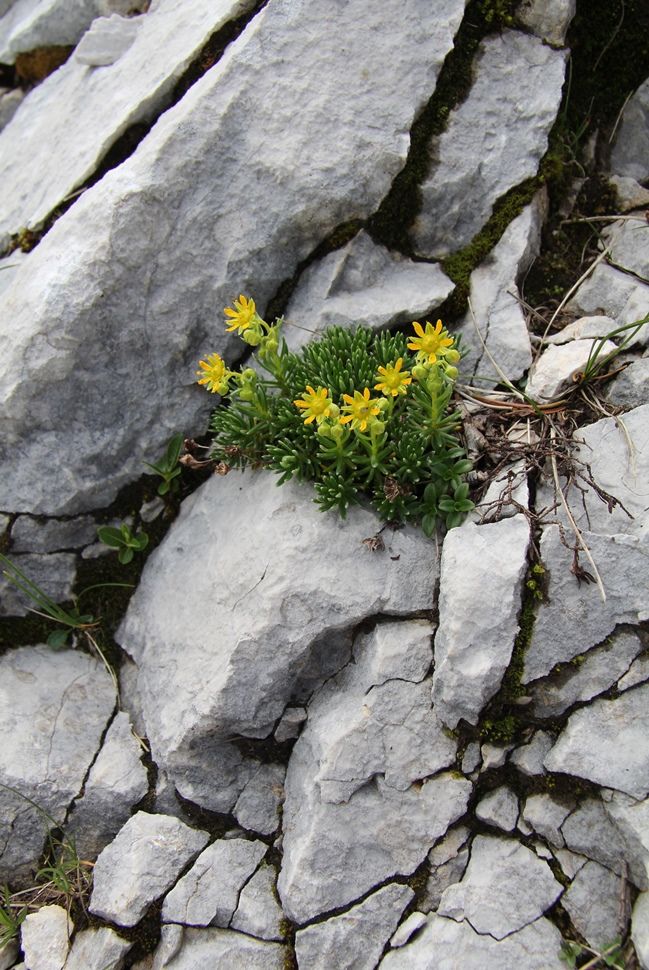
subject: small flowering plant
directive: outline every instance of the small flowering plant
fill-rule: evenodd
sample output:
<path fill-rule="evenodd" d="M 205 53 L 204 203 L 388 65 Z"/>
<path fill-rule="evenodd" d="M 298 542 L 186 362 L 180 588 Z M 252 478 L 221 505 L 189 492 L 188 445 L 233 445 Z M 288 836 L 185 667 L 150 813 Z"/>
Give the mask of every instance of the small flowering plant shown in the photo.
<path fill-rule="evenodd" d="M 231 467 L 264 466 L 277 472 L 280 485 L 293 477 L 314 482 L 316 501 L 323 510 L 336 508 L 344 518 L 349 506 L 367 499 L 385 522 L 418 521 L 429 537 L 440 521 L 448 528 L 458 525 L 473 506 L 465 478 L 472 466 L 459 442 L 459 415 L 450 407 L 461 351 L 456 340 L 441 325 L 413 323 L 414 335 L 332 327 L 298 353 L 290 352 L 282 335 L 282 319 L 269 326 L 258 314 L 254 301 L 242 295 L 225 312 L 228 333 L 236 331 L 255 351 L 257 367 L 231 371 L 217 353 L 199 362 L 198 383 L 227 399 L 229 406 L 216 409 L 210 426 L 214 434 L 212 456 L 221 472 Z"/>

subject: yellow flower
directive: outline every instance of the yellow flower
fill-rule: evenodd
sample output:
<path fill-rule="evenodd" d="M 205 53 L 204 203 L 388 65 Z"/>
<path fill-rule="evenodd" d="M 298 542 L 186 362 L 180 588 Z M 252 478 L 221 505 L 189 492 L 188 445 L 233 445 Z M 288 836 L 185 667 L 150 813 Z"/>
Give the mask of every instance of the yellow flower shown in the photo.
<path fill-rule="evenodd" d="M 425 332 L 419 322 L 413 322 L 413 327 L 417 336 L 410 339 L 407 345 L 409 349 L 417 351 L 420 356 L 428 358 L 428 363 L 434 364 L 439 356 L 444 356 L 448 349 L 452 347 L 454 342 L 442 325 L 439 319 L 435 327 L 427 320 Z"/>
<path fill-rule="evenodd" d="M 314 420 L 319 424 L 322 420 L 328 416 L 332 403 L 328 398 L 328 389 L 319 387 L 316 392 L 310 385 L 307 385 L 306 391 L 303 393 L 302 398 L 294 401 L 293 404 L 304 412 L 304 424 L 311 424 Z"/>
<path fill-rule="evenodd" d="M 395 364 L 389 364 L 385 367 L 379 367 L 377 377 L 379 381 L 373 388 L 380 391 L 386 396 L 391 396 L 395 397 L 400 394 L 407 394 L 407 387 L 412 381 L 408 371 L 401 372 L 401 368 L 403 364 L 403 358 L 400 357 Z"/>
<path fill-rule="evenodd" d="M 376 416 L 380 414 L 381 410 L 378 399 L 374 399 L 370 398 L 370 391 L 366 386 L 362 393 L 358 391 L 354 391 L 354 398 L 346 394 L 343 395 L 344 404 L 343 409 L 348 412 L 345 416 L 340 419 L 341 425 L 352 421 L 352 428 L 359 430 L 363 433 Z"/>
<path fill-rule="evenodd" d="M 240 295 L 238 300 L 234 300 L 234 309 L 227 307 L 224 310 L 225 316 L 229 318 L 224 322 L 231 325 L 226 328 L 228 333 L 237 330 L 240 334 L 247 330 L 251 325 L 256 316 L 256 307 L 253 299 L 247 299 L 244 295 Z"/>
<path fill-rule="evenodd" d="M 216 352 L 207 357 L 207 361 L 201 360 L 199 363 L 200 370 L 195 373 L 200 378 L 197 383 L 201 385 L 205 385 L 207 390 L 213 393 L 227 394 L 228 388 L 228 380 L 232 373 L 227 369 L 224 361 Z"/>

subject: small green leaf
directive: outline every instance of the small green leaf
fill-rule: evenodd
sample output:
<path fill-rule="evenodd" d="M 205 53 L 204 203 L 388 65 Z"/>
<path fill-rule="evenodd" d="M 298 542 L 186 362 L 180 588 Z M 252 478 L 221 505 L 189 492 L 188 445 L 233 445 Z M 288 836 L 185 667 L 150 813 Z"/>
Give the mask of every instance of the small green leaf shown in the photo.
<path fill-rule="evenodd" d="M 422 517 L 421 526 L 425 535 L 430 538 L 435 531 L 437 520 L 437 515 L 433 513 L 428 513 Z"/>
<path fill-rule="evenodd" d="M 52 649 L 56 650 L 61 649 L 66 646 L 70 630 L 58 629 L 51 632 L 48 636 L 46 642 Z"/>
<path fill-rule="evenodd" d="M 123 548 L 119 551 L 118 558 L 121 564 L 125 565 L 131 562 L 134 556 L 134 552 L 132 548 L 128 547 L 127 548 Z"/>
<path fill-rule="evenodd" d="M 98 528 L 97 533 L 101 542 L 111 547 L 118 548 L 123 545 L 123 536 L 120 529 L 110 526 L 103 526 Z"/>
<path fill-rule="evenodd" d="M 183 433 L 176 433 L 170 440 L 167 447 L 166 454 L 167 469 L 170 471 L 177 463 L 183 446 L 184 438 Z"/>

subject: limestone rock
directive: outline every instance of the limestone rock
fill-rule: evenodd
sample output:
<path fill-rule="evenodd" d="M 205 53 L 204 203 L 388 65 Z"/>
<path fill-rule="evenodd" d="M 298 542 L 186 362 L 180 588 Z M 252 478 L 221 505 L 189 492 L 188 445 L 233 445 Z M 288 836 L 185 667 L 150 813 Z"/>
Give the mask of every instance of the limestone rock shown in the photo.
<path fill-rule="evenodd" d="M 325 666 L 331 639 L 374 613 L 400 614 L 430 608 L 436 567 L 433 545 L 412 528 L 393 533 L 384 556 L 368 553 L 361 541 L 377 531 L 376 518 L 362 509 L 353 509 L 344 523 L 334 513 L 322 514 L 310 501 L 309 487 L 290 484 L 278 489 L 269 473 L 230 473 L 225 479 L 214 477 L 183 504 L 182 512 L 160 547 L 150 557 L 117 638 L 139 664 L 139 682 L 147 730 L 158 760 L 169 771 L 183 795 L 204 804 L 203 795 L 209 792 L 211 810 L 229 811 L 259 765 L 244 756 L 227 740 L 234 734 L 263 738 L 272 731 L 305 667 L 319 661 L 327 678 L 335 671 Z M 251 513 L 263 527 L 253 545 L 241 542 L 249 527 Z"/>
<path fill-rule="evenodd" d="M 506 832 L 511 832 L 515 828 L 519 812 L 518 799 L 511 789 L 504 785 L 489 792 L 477 805 L 475 811 L 477 818 Z"/>
<path fill-rule="evenodd" d="M 606 337 L 616 328 L 615 321 L 606 315 L 593 315 L 579 318 L 563 327 L 560 331 L 545 337 L 544 343 L 555 345 L 562 345 L 572 341 Z"/>
<path fill-rule="evenodd" d="M 332 8 L 329 0 L 295 4 L 293 0 L 277 0 L 261 10 L 220 59 L 158 122 L 133 155 L 80 197 L 39 244 L 3 296 L 0 317 L 12 321 L 10 330 L 0 333 L 0 411 L 7 416 L 0 429 L 0 509 L 65 515 L 103 506 L 163 447 L 174 430 L 201 427 L 210 409 L 209 397 L 195 385 L 196 360 L 207 351 L 219 351 L 231 362 L 241 343 L 213 330 L 218 310 L 243 291 L 251 294 L 261 308 L 326 235 L 343 221 L 365 218 L 374 212 L 407 158 L 411 123 L 429 98 L 464 11 L 464 0 L 444 0 L 436 5 L 434 17 L 422 16 L 421 0 L 387 0 L 380 7 L 356 0 Z M 132 47 L 114 67 L 94 70 L 93 75 L 122 70 L 144 34 L 142 29 Z M 66 472 L 43 481 L 42 468 L 55 464 Z M 183 18 L 183 30 L 195 23 L 204 28 L 204 17 Z"/>
<path fill-rule="evenodd" d="M 275 739 L 278 743 L 282 743 L 287 740 L 293 739 L 299 736 L 300 730 L 307 717 L 306 708 L 298 707 L 288 707 L 285 711 L 280 720 L 274 734 Z"/>
<path fill-rule="evenodd" d="M 0 131 L 8 124 L 18 109 L 24 97 L 24 93 L 21 89 L 8 90 L 0 89 Z"/>
<path fill-rule="evenodd" d="M 0 946 L 0 970 L 9 970 L 16 965 L 18 958 L 19 950 L 18 945 L 16 940 L 12 940 Z M 23 968 L 25 966 L 23 962 Z"/>
<path fill-rule="evenodd" d="M 74 58 L 78 63 L 92 67 L 112 65 L 128 50 L 135 40 L 140 24 L 139 20 L 123 18 L 116 13 L 109 17 L 101 17 L 94 20 L 89 29 L 83 36 L 74 53 Z"/>
<path fill-rule="evenodd" d="M 464 773 L 469 775 L 480 767 L 481 763 L 480 745 L 477 741 L 468 744 L 463 757 L 461 766 Z"/>
<path fill-rule="evenodd" d="M 416 932 L 427 923 L 426 914 L 416 911 L 408 916 L 393 935 L 390 940 L 391 947 L 396 948 L 405 945 Z"/>
<path fill-rule="evenodd" d="M 287 342 L 294 351 L 331 325 L 353 327 L 361 324 L 377 329 L 410 322 L 429 313 L 443 302 L 455 286 L 436 264 L 411 261 L 376 244 L 365 231 L 361 231 L 351 242 L 315 263 L 304 272 L 285 312 Z"/>
<path fill-rule="evenodd" d="M 233 809 L 234 816 L 243 828 L 265 835 L 269 835 L 276 831 L 279 824 L 279 815 L 284 789 L 285 768 L 279 764 L 262 765 L 243 790 Z"/>
<path fill-rule="evenodd" d="M 613 822 L 624 843 L 623 857 L 626 861 L 631 878 L 639 888 L 646 889 L 649 885 L 649 800 L 638 801 L 619 792 L 614 792 L 604 806 L 607 815 Z"/>
<path fill-rule="evenodd" d="M 601 344 L 595 340 L 575 340 L 558 346 L 552 344 L 542 353 L 533 366 L 524 392 L 534 400 L 543 403 L 557 399 L 572 389 L 576 381 L 580 379 L 595 349 L 599 349 L 601 354 L 605 355 L 615 351 L 617 347 L 611 340 Z"/>
<path fill-rule="evenodd" d="M 568 913 L 575 927 L 591 946 L 600 949 L 613 940 L 623 935 L 624 927 L 619 926 L 619 911 L 620 879 L 608 869 L 593 861 L 589 861 L 577 874 L 562 898 L 562 904 Z"/>
<path fill-rule="evenodd" d="M 153 815 L 140 811 L 129 819 L 113 842 L 103 850 L 94 867 L 93 890 L 89 907 L 90 913 L 123 926 L 133 926 L 141 919 L 150 903 L 159 898 L 173 884 L 184 867 L 205 845 L 208 839 L 207 833 L 192 829 L 177 819 L 161 815 Z"/>
<path fill-rule="evenodd" d="M 285 947 L 277 943 L 261 941 L 227 929 L 207 928 L 186 928 L 163 926 L 162 938 L 154 957 L 153 967 L 157 970 L 197 970 L 201 968 L 244 968 L 248 970 L 284 970 L 287 952 Z"/>
<path fill-rule="evenodd" d="M 236 911 L 230 923 L 230 928 L 263 940 L 280 941 L 284 936 L 282 924 L 284 915 L 276 897 L 276 872 L 272 866 L 261 865 L 240 892 Z"/>
<path fill-rule="evenodd" d="M 606 315 L 614 319 L 617 327 L 640 321 L 649 311 L 649 286 L 641 282 L 633 276 L 605 263 L 599 263 L 577 292 L 566 305 L 566 310 L 582 315 Z M 646 345 L 649 333 L 645 326 L 641 331 L 640 338 Z M 640 342 L 636 337 L 636 343 Z"/>
<path fill-rule="evenodd" d="M 575 806 L 574 801 L 560 800 L 545 792 L 540 792 L 527 796 L 523 811 L 523 818 L 535 832 L 548 840 L 552 845 L 560 848 L 564 846 L 564 838 L 561 832 L 561 826 Z"/>
<path fill-rule="evenodd" d="M 573 714 L 556 744 L 545 759 L 545 765 L 549 770 L 572 774 L 626 793 L 636 798 L 646 798 L 649 793 L 649 684 L 632 689 L 614 700 L 599 700 Z"/>
<path fill-rule="evenodd" d="M 649 205 L 649 191 L 638 183 L 634 178 L 622 176 L 617 176 L 613 175 L 608 180 L 616 192 L 619 211 L 625 213 L 637 208 Z"/>
<path fill-rule="evenodd" d="M 494 744 L 486 742 L 481 747 L 482 771 L 499 768 L 505 764 L 508 755 L 515 746 L 512 744 Z"/>
<path fill-rule="evenodd" d="M 474 62 L 474 81 L 467 98 L 451 112 L 445 131 L 433 140 L 430 151 L 434 161 L 431 173 L 421 186 L 423 205 L 413 231 L 416 250 L 423 255 L 441 256 L 465 247 L 487 221 L 497 200 L 515 185 L 535 175 L 560 103 L 566 58 L 564 52 L 553 50 L 536 37 L 507 30 L 482 41 Z"/>
<path fill-rule="evenodd" d="M 72 3 L 67 0 L 17 0 L 0 23 L 0 62 L 5 63 L 13 63 L 17 54 L 51 46 L 73 46 L 80 38 L 98 12 L 97 0 L 76 0 Z"/>
<path fill-rule="evenodd" d="M 560 865 L 563 872 L 571 881 L 588 860 L 585 857 L 566 849 L 554 848 L 554 855 Z"/>
<path fill-rule="evenodd" d="M 631 938 L 642 970 L 648 970 L 649 966 L 649 893 L 643 891 L 638 897 L 633 909 L 631 931 Z"/>
<path fill-rule="evenodd" d="M 395 930 L 403 911 L 415 895 L 410 887 L 392 884 L 384 887 L 357 905 L 340 915 L 297 931 L 295 944 L 298 967 L 304 970 L 329 970 L 334 966 L 339 970 L 374 970 L 388 940 Z"/>
<path fill-rule="evenodd" d="M 131 815 L 132 807 L 142 799 L 148 790 L 147 772 L 141 760 L 142 749 L 132 732 L 130 721 L 126 713 L 118 712 L 108 731 L 103 745 L 86 781 L 83 796 L 75 804 L 66 825 L 66 833 L 73 838 L 78 854 L 85 859 L 94 859 L 115 836 Z"/>
<path fill-rule="evenodd" d="M 559 957 L 562 939 L 556 927 L 546 919 L 540 918 L 530 925 L 500 941 L 487 934 L 478 934 L 467 921 L 458 922 L 431 913 L 426 926 L 418 933 L 414 941 L 399 949 L 388 953 L 379 964 L 381 970 L 458 970 L 519 970 L 524 967 L 528 970 L 561 970 L 566 967 Z"/>
<path fill-rule="evenodd" d="M 620 534 L 609 536 L 584 531 L 583 536 L 597 565 L 607 596 L 606 603 L 602 602 L 599 591 L 594 584 L 580 584 L 572 574 L 573 552 L 562 545 L 558 525 L 545 528 L 539 545 L 548 580 L 548 599 L 540 605 L 530 644 L 526 652 L 522 679 L 524 683 L 546 676 L 557 663 L 565 663 L 603 641 L 619 623 L 637 624 L 649 616 L 644 589 L 649 581 L 649 552 L 644 541 L 637 536 Z M 579 562 L 588 570 L 588 564 L 582 555 Z"/>
<path fill-rule="evenodd" d="M 626 674 L 618 680 L 617 688 L 621 691 L 628 689 L 631 687 L 649 680 L 649 655 L 645 654 L 633 661 Z"/>
<path fill-rule="evenodd" d="M 610 257 L 613 263 L 644 280 L 649 276 L 649 230 L 643 212 L 635 218 L 627 218 L 613 223 L 604 230 L 602 234 L 604 242 L 610 250 Z M 649 324 L 644 324 L 644 343 L 648 340 Z"/>
<path fill-rule="evenodd" d="M 430 865 L 434 868 L 446 863 L 457 856 L 460 850 L 466 843 L 470 834 L 468 827 L 464 825 L 458 825 L 447 832 L 442 839 L 440 839 L 430 851 L 428 857 Z"/>
<path fill-rule="evenodd" d="M 534 700 L 534 713 L 536 717 L 551 718 L 561 714 L 575 703 L 586 701 L 608 689 L 630 669 L 633 660 L 643 648 L 642 640 L 635 633 L 623 632 L 607 640 L 602 646 L 589 650 L 580 663 L 565 667 L 560 674 L 534 683 L 532 693 Z"/>
<path fill-rule="evenodd" d="M 438 909 L 443 894 L 448 887 L 460 882 L 466 870 L 469 859 L 469 849 L 465 846 L 452 858 L 442 864 L 432 868 L 426 884 L 425 890 L 421 898 L 420 903 L 422 910 L 427 913 Z"/>
<path fill-rule="evenodd" d="M 32 970 L 62 970 L 65 964 L 69 948 L 69 937 L 73 930 L 74 926 L 64 908 L 58 905 L 47 905 L 26 916 L 21 926 L 21 945 L 27 966 Z"/>
<path fill-rule="evenodd" d="M 588 798 L 562 823 L 561 830 L 567 846 L 572 850 L 600 863 L 620 875 L 625 871 L 625 860 L 628 861 L 630 877 L 639 888 L 649 888 L 646 869 L 638 857 L 629 859 L 627 842 L 620 832 L 617 823 L 612 821 L 600 798 Z"/>
<path fill-rule="evenodd" d="M 628 364 L 623 371 L 607 384 L 606 391 L 606 399 L 616 407 L 621 407 L 625 409 L 635 408 L 645 403 L 647 399 L 647 387 L 649 383 L 649 358 L 641 358 Z"/>
<path fill-rule="evenodd" d="M 479 378 L 479 387 L 494 386 L 502 381 L 502 376 L 495 369 L 482 345 L 483 340 L 501 371 L 510 382 L 520 379 L 532 363 L 530 338 L 524 313 L 516 298 L 519 294 L 517 284 L 539 253 L 541 231 L 547 204 L 546 192 L 539 192 L 531 203 L 511 222 L 490 254 L 471 274 L 469 296 L 471 307 L 457 329 L 469 353 L 460 366 L 460 374 L 465 374 L 469 382 Z M 476 326 L 482 339 L 476 335 Z"/>
<path fill-rule="evenodd" d="M 49 597 L 55 602 L 60 603 L 68 601 L 72 598 L 72 588 L 76 573 L 76 559 L 73 554 L 63 553 L 56 553 L 48 555 L 32 554 L 18 554 L 10 556 L 12 563 L 18 568 Z M 19 616 L 26 616 L 30 609 L 36 608 L 34 601 L 0 574 L 0 615 Z"/>
<path fill-rule="evenodd" d="M 560 45 L 565 44 L 565 36 L 569 25 L 574 16 L 576 8 L 576 0 L 525 0 L 516 11 L 517 19 L 537 35 L 551 44 Z"/>
<path fill-rule="evenodd" d="M 562 886 L 553 876 L 548 865 L 527 848 L 514 840 L 498 837 L 476 836 L 473 842 L 470 861 L 461 883 L 449 887 L 443 894 L 438 911 L 439 915 L 459 920 L 466 919 L 477 932 L 489 934 L 499 940 L 537 920 L 556 900 L 562 892 Z"/>
<path fill-rule="evenodd" d="M 90 928 L 82 931 L 76 935 L 66 962 L 64 970 L 122 970 L 124 957 L 132 947 L 132 942 L 121 937 L 112 929 L 106 926 Z"/>
<path fill-rule="evenodd" d="M 259 841 L 250 841 L 239 838 L 218 840 L 207 847 L 198 858 L 189 872 L 183 876 L 165 898 L 162 909 L 162 920 L 196 926 L 206 926 L 211 924 L 222 927 L 228 927 L 237 907 L 242 888 L 252 875 L 267 851 L 266 845 Z"/>
<path fill-rule="evenodd" d="M 19 516 L 13 523 L 11 534 L 12 540 L 12 552 L 29 553 L 47 553 L 74 550 L 94 541 L 97 533 L 97 527 L 93 518 L 89 516 L 82 516 L 74 519 L 60 520 L 52 519 L 41 522 L 29 516 Z"/>
<path fill-rule="evenodd" d="M 438 717 L 452 729 L 463 719 L 476 725 L 481 710 L 497 692 L 510 660 L 518 627 L 522 582 L 525 574 L 529 527 L 523 514 L 494 523 L 478 526 L 470 522 L 450 531 L 445 540 L 442 552 L 439 604 L 439 626 L 435 639 L 435 668 L 433 678 L 433 704 Z"/>
<path fill-rule="evenodd" d="M 2 787 L 0 796 L 0 882 L 10 881 L 15 885 L 25 877 L 42 852 L 47 832 L 41 813 L 24 798 L 29 798 L 58 823 L 62 823 L 71 800 L 79 793 L 86 773 L 96 753 L 115 703 L 115 694 L 111 681 L 100 663 L 81 651 L 64 650 L 56 653 L 44 646 L 10 649 L 0 659 L 0 734 L 12 742 L 3 746 L 0 755 L 0 783 L 18 790 L 24 799 Z"/>
<path fill-rule="evenodd" d="M 611 156 L 611 170 L 620 175 L 633 178 L 639 182 L 643 182 L 649 179 L 649 102 L 649 78 L 637 90 L 625 107 Z"/>

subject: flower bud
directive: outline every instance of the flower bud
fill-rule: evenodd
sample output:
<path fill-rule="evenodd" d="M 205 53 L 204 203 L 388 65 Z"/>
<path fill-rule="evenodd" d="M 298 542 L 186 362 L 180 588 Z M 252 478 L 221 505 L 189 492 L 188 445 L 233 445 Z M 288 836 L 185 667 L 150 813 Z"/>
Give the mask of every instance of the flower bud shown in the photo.
<path fill-rule="evenodd" d="M 247 368 L 241 373 L 241 377 L 245 383 L 255 383 L 257 379 L 257 375 L 256 371 L 252 368 Z"/>
<path fill-rule="evenodd" d="M 447 366 L 445 371 L 448 378 L 454 381 L 457 379 L 458 373 L 458 369 L 454 366 Z"/>
<path fill-rule="evenodd" d="M 250 385 L 246 385 L 244 384 L 241 388 L 239 392 L 239 398 L 243 401 L 251 402 L 255 396 L 254 391 Z"/>
<path fill-rule="evenodd" d="M 445 358 L 448 363 L 453 365 L 459 362 L 460 358 L 460 354 L 457 350 L 453 349 L 449 349 L 445 354 Z"/>
<path fill-rule="evenodd" d="M 242 335 L 242 339 L 250 346 L 255 347 L 259 345 L 263 339 L 261 335 L 257 332 L 251 329 L 247 329 Z"/>
<path fill-rule="evenodd" d="M 331 427 L 330 432 L 331 437 L 336 441 L 340 441 L 340 440 L 345 434 L 345 429 L 341 424 L 336 424 Z"/>
<path fill-rule="evenodd" d="M 385 430 L 385 423 L 379 420 L 373 420 L 369 426 L 370 434 L 377 437 L 382 434 Z"/>
<path fill-rule="evenodd" d="M 330 437 L 331 435 L 332 428 L 324 422 L 318 424 L 317 430 L 317 434 L 322 437 Z"/>
<path fill-rule="evenodd" d="M 335 403 L 331 403 L 328 408 L 327 412 L 327 416 L 333 419 L 338 419 L 340 413 L 340 409 Z"/>
<path fill-rule="evenodd" d="M 412 372 L 411 372 L 416 381 L 425 381 L 428 375 L 428 368 L 421 364 L 418 364 L 413 367 Z"/>

